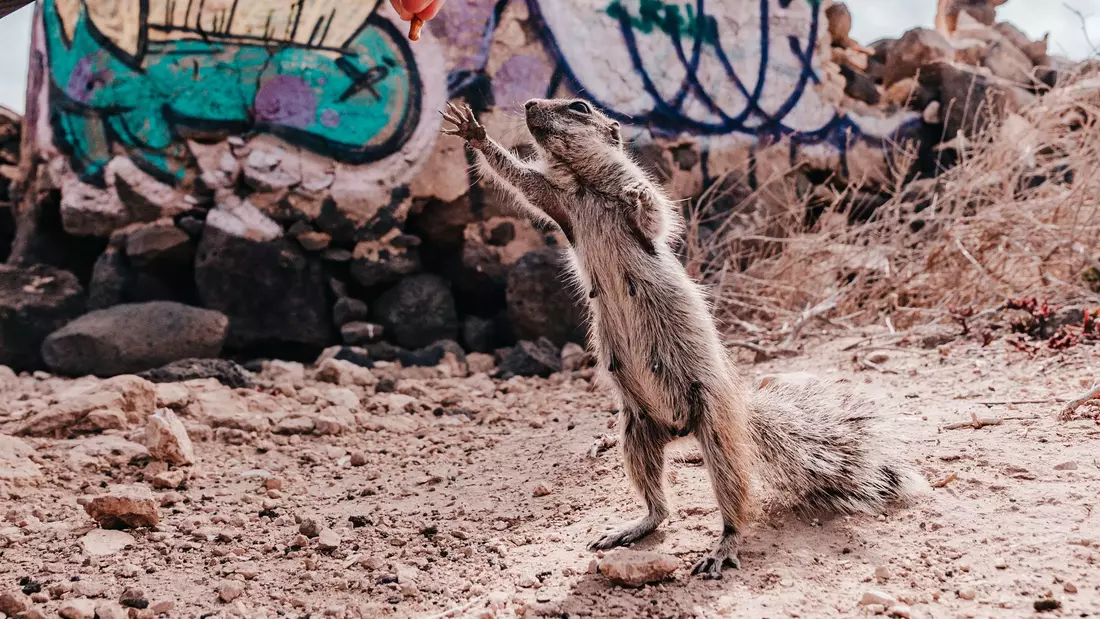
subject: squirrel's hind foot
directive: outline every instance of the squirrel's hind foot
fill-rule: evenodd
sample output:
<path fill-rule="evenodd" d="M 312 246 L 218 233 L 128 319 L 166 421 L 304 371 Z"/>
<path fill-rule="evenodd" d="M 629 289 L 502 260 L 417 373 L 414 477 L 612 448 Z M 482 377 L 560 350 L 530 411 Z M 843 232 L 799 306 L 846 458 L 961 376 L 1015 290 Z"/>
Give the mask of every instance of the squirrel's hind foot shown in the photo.
<path fill-rule="evenodd" d="M 740 561 L 737 555 L 737 543 L 735 537 L 730 535 L 723 535 L 723 537 L 711 551 L 693 565 L 692 574 L 697 575 L 705 579 L 722 579 L 722 569 L 727 566 L 736 569 L 741 569 Z"/>
<path fill-rule="evenodd" d="M 613 529 L 588 545 L 588 550 L 603 550 L 626 545 L 644 538 L 655 530 L 661 521 L 648 516 L 631 523 Z"/>

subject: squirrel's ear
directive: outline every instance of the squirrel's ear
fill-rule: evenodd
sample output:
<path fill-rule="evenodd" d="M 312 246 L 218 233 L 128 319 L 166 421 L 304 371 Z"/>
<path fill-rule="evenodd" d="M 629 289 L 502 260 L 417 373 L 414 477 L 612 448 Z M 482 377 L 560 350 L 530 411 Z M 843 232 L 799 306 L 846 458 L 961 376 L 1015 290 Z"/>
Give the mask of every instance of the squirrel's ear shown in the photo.
<path fill-rule="evenodd" d="M 620 124 L 616 121 L 611 121 L 611 122 L 608 128 L 609 138 L 613 144 L 621 146 L 622 144 L 622 140 L 620 128 Z"/>

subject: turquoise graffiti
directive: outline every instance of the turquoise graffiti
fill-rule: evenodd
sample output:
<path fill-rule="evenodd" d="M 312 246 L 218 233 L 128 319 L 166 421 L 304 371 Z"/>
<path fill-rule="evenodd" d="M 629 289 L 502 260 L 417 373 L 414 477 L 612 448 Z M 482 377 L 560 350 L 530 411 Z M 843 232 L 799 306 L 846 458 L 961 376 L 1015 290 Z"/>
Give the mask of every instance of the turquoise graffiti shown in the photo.
<path fill-rule="evenodd" d="M 51 121 L 57 142 L 82 180 L 102 185 L 106 163 L 121 150 L 149 173 L 174 184 L 183 178 L 187 156 L 184 138 L 262 132 L 341 161 L 359 164 L 378 160 L 399 150 L 417 126 L 421 110 L 421 82 L 413 56 L 401 32 L 388 20 L 376 14 L 378 1 L 348 8 L 349 17 L 338 2 L 290 1 L 281 15 L 264 7 L 279 2 L 234 1 L 198 0 L 102 0 L 113 11 L 135 10 L 134 16 L 114 15 L 114 24 L 100 14 L 107 9 L 81 0 L 44 0 L 43 21 L 51 84 Z M 109 26 L 132 21 L 133 25 L 108 32 Z M 318 4 L 333 6 L 331 11 L 316 11 Z M 334 39 L 336 33 L 351 32 L 346 38 Z"/>

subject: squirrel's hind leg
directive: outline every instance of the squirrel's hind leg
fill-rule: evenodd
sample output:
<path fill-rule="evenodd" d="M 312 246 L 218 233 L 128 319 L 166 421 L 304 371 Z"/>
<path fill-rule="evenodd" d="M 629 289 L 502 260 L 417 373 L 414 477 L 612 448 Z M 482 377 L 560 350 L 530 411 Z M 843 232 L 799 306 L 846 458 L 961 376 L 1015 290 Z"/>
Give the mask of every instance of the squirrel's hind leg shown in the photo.
<path fill-rule="evenodd" d="M 710 579 L 720 579 L 723 566 L 728 565 L 736 569 L 740 567 L 737 551 L 741 532 L 746 519 L 749 489 L 749 465 L 744 448 L 744 420 L 736 418 L 725 404 L 720 402 L 700 383 L 693 383 L 689 397 L 689 422 L 700 445 L 703 457 L 716 497 L 723 524 L 721 537 L 712 550 L 694 565 L 692 573 Z"/>
<path fill-rule="evenodd" d="M 622 444 L 625 468 L 631 483 L 642 496 L 648 511 L 647 515 L 635 521 L 611 530 L 588 546 L 593 550 L 607 549 L 627 544 L 642 539 L 656 529 L 669 514 L 663 485 L 665 449 L 670 440 L 669 432 L 635 406 L 624 406 L 619 421 L 623 425 Z"/>

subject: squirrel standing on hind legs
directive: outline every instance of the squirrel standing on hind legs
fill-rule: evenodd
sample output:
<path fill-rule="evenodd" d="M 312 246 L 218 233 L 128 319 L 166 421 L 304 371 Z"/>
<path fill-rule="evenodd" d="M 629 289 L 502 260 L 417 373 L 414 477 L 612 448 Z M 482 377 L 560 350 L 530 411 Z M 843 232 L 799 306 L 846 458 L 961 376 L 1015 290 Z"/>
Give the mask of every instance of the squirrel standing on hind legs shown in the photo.
<path fill-rule="evenodd" d="M 665 449 L 672 441 L 692 435 L 699 443 L 720 510 L 723 531 L 715 547 L 693 566 L 693 573 L 720 579 L 724 565 L 738 566 L 737 545 L 748 516 L 751 475 L 757 475 L 789 499 L 793 507 L 808 510 L 874 511 L 892 500 L 907 498 L 928 486 L 923 477 L 900 460 L 903 450 L 886 445 L 870 403 L 844 387 L 823 381 L 793 386 L 775 382 L 762 389 L 747 388 L 730 361 L 701 287 L 691 280 L 669 244 L 682 230 L 682 220 L 673 204 L 625 151 L 619 125 L 584 100 L 533 100 L 526 102 L 526 124 L 537 145 L 535 161 L 524 162 L 489 138 L 469 107 L 450 106 L 443 118 L 455 126 L 442 132 L 460 137 L 477 153 L 478 168 L 515 197 L 517 208 L 532 220 L 559 226 L 569 242 L 570 267 L 574 285 L 587 296 L 591 316 L 589 342 L 597 357 L 602 378 L 614 386 L 619 403 L 625 471 L 647 506 L 646 516 L 606 533 L 590 545 L 590 549 L 606 549 L 635 542 L 655 530 L 669 513 L 663 486 Z"/>

